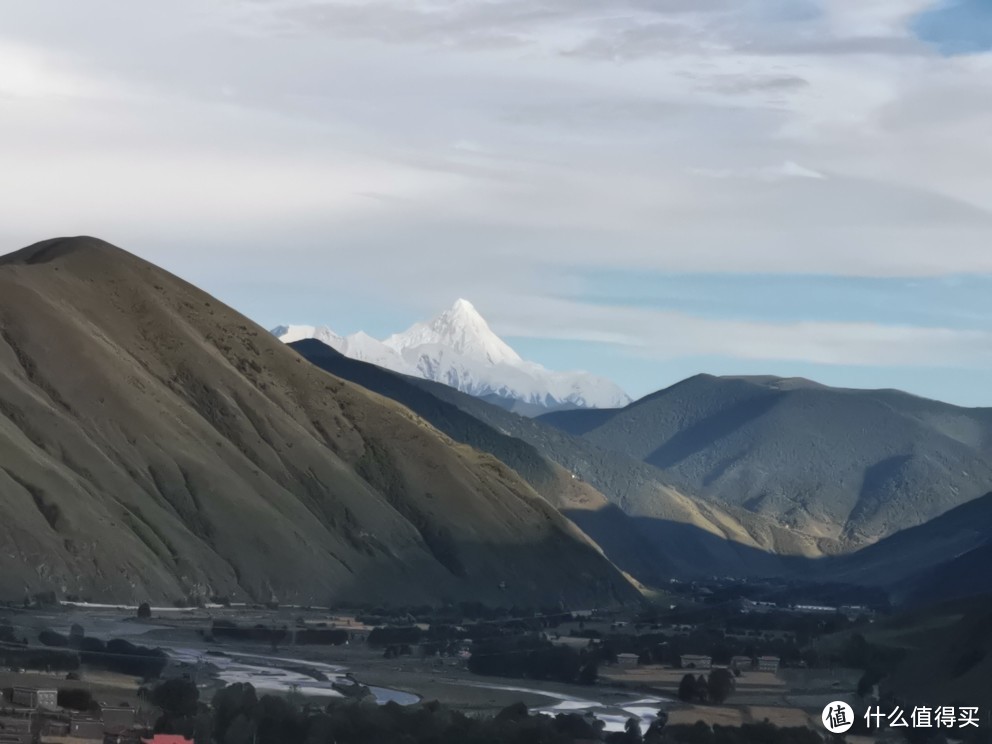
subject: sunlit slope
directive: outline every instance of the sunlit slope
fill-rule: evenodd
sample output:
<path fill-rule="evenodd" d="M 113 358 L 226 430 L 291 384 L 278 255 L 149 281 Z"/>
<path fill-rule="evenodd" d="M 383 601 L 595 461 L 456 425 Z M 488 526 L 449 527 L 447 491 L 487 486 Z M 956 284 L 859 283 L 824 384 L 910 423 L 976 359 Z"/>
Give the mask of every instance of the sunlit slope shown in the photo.
<path fill-rule="evenodd" d="M 731 510 L 746 523 L 751 515 L 773 521 L 802 541 L 813 540 L 824 553 L 847 552 L 914 525 L 921 524 L 992 489 L 992 410 L 964 409 L 890 390 L 865 391 L 830 388 L 805 380 L 768 377 L 726 378 L 699 375 L 642 399 L 620 410 L 555 412 L 540 419 L 595 445 L 635 458 L 660 470 L 673 485 L 706 501 Z"/>
<path fill-rule="evenodd" d="M 686 496 L 668 483 L 659 470 L 560 431 L 551 426 L 513 413 L 441 384 L 401 374 L 350 358 L 318 341 L 309 338 L 290 345 L 305 358 L 324 369 L 402 403 L 453 438 L 494 455 L 516 471 L 595 540 L 617 565 L 646 584 L 657 584 L 675 576 L 714 574 L 775 575 L 788 570 L 763 544 L 777 545 L 790 554 L 818 554 L 815 542 L 754 515 L 741 512 L 743 523 L 730 509 Z"/>
<path fill-rule="evenodd" d="M 633 597 L 633 589 L 575 528 L 505 464 L 451 440 L 405 408 L 318 370 L 256 325 L 189 284 L 109 244 L 88 237 L 47 241 L 0 259 L 0 592 L 9 597 L 46 589 L 104 599 L 172 599 L 213 594 L 322 603 L 335 601 L 420 602 L 475 598 L 497 603 L 604 602 Z"/>

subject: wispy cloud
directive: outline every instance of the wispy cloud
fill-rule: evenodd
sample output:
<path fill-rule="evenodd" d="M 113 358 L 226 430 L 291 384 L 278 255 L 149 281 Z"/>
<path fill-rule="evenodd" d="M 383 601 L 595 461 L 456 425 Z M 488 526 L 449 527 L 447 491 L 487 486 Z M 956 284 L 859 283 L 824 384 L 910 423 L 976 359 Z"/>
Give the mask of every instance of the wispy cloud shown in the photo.
<path fill-rule="evenodd" d="M 618 306 L 590 305 L 576 302 L 536 300 L 516 303 L 513 309 L 500 314 L 504 320 L 495 327 L 508 335 L 525 338 L 544 338 L 613 344 L 623 347 L 627 353 L 664 360 L 688 356 L 723 356 L 748 360 L 791 361 L 829 365 L 955 367 L 992 368 L 992 331 L 923 327 L 862 322 L 762 322 L 700 317 L 680 312 Z"/>
<path fill-rule="evenodd" d="M 59 232 L 94 232 L 110 237 L 207 285 L 223 284 L 231 301 L 261 319 L 283 320 L 299 302 L 327 302 L 321 284 L 357 289 L 343 307 L 357 315 L 390 305 L 404 322 L 460 294 L 485 299 L 508 329 L 527 325 L 514 308 L 561 295 L 546 269 L 591 271 L 804 274 L 862 277 L 992 274 L 992 54 L 980 48 L 948 55 L 945 43 L 958 27 L 920 25 L 937 0 L 618 0 L 485 1 L 183 0 L 166 4 L 51 1 L 8 8 L 0 41 L 0 163 L 0 200 L 7 208 L 0 239 L 11 248 Z M 646 333 L 655 321 L 673 325 L 671 351 L 776 358 L 787 352 L 831 364 L 864 364 L 877 357 L 917 364 L 914 344 L 941 358 L 979 365 L 987 357 L 961 349 L 986 342 L 955 328 L 905 330 L 874 322 L 801 325 L 785 306 L 780 322 L 742 324 L 729 307 L 726 319 L 698 319 L 690 311 L 662 317 L 552 305 L 546 332 L 660 350 Z M 262 281 L 310 291 L 257 291 Z M 748 343 L 698 342 L 736 334 Z M 234 284 L 229 267 L 236 262 L 244 277 Z"/>

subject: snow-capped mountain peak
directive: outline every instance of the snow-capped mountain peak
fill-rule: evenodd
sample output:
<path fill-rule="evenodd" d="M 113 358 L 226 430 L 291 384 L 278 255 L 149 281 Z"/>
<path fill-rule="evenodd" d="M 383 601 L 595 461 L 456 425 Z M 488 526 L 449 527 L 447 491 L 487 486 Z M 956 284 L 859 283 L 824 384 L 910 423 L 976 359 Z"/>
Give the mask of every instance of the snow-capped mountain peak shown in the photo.
<path fill-rule="evenodd" d="M 450 349 L 460 354 L 493 364 L 518 364 L 523 361 L 519 355 L 492 331 L 485 320 L 468 300 L 458 299 L 451 308 L 443 312 L 428 323 L 418 323 L 402 333 L 392 335 L 383 342 L 399 352 L 421 346 L 436 345 Z"/>
<path fill-rule="evenodd" d="M 298 325 L 277 327 L 271 332 L 287 343 L 312 337 L 327 344 L 344 355 L 398 372 L 444 383 L 469 394 L 501 401 L 510 408 L 518 400 L 536 411 L 567 407 L 621 407 L 630 402 L 629 397 L 611 381 L 583 372 L 553 372 L 536 363 L 525 360 L 491 330 L 487 322 L 469 301 L 460 298 L 449 308 L 429 322 L 415 324 L 405 331 L 380 341 L 362 332 L 343 337 L 324 327 Z"/>
<path fill-rule="evenodd" d="M 315 339 L 335 348 L 345 340 L 326 326 L 320 327 L 309 325 L 281 325 L 269 331 L 285 343 L 290 343 L 305 339 Z"/>

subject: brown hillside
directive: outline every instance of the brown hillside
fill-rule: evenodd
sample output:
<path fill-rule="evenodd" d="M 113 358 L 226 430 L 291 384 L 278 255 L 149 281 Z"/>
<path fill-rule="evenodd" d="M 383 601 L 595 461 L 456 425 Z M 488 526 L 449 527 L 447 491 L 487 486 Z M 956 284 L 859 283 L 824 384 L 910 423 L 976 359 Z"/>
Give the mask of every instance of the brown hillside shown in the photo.
<path fill-rule="evenodd" d="M 107 243 L 89 237 L 48 240 L 0 259 L 0 598 L 47 589 L 99 599 L 173 599 L 214 594 L 319 603 L 334 601 L 421 602 L 471 598 L 497 603 L 601 603 L 635 596 L 633 588 L 578 531 L 504 464 L 447 438 L 403 407 L 317 369 L 252 322 L 187 283 Z"/>

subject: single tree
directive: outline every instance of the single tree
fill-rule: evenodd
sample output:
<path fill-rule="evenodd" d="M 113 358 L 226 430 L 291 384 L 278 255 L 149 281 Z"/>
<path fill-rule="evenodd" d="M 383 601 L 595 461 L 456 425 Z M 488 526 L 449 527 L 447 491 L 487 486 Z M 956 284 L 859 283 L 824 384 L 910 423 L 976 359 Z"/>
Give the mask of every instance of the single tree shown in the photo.
<path fill-rule="evenodd" d="M 146 619 L 151 617 L 151 610 L 150 606 L 148 602 L 144 602 L 139 605 L 137 612 L 137 617 L 140 619 Z"/>
<path fill-rule="evenodd" d="M 529 711 L 526 705 L 522 702 L 517 702 L 502 709 L 496 716 L 496 720 L 505 721 L 513 721 L 526 720 L 529 716 Z"/>
<path fill-rule="evenodd" d="M 874 686 L 880 682 L 882 675 L 875 670 L 869 669 L 861 677 L 857 685 L 857 693 L 860 697 L 865 698 L 869 696 L 874 690 Z"/>
<path fill-rule="evenodd" d="M 598 665 L 596 661 L 591 661 L 583 666 L 580 670 L 578 677 L 578 683 L 585 685 L 594 685 L 598 677 Z"/>
<path fill-rule="evenodd" d="M 151 702 L 172 718 L 183 718 L 195 716 L 198 710 L 199 692 L 195 684 L 189 680 L 181 679 L 172 679 L 164 682 L 153 689 L 150 696 Z"/>
<path fill-rule="evenodd" d="M 696 681 L 693 674 L 688 673 L 683 676 L 678 689 L 678 698 L 684 702 L 693 702 L 696 696 Z"/>
<path fill-rule="evenodd" d="M 625 744 L 640 744 L 643 742 L 639 720 L 635 718 L 628 718 L 625 724 Z"/>
<path fill-rule="evenodd" d="M 59 707 L 79 711 L 88 711 L 92 706 L 94 701 L 91 692 L 85 689 L 79 688 L 60 688 L 57 694 L 57 703 Z"/>
<path fill-rule="evenodd" d="M 256 691 L 250 683 L 235 683 L 226 687 L 215 694 L 212 701 L 212 706 L 214 713 L 214 738 L 221 742 L 225 741 L 228 729 L 232 726 L 234 721 L 240 718 L 248 722 L 252 717 L 258 701 Z M 242 725 L 239 730 L 242 734 L 245 729 Z"/>
<path fill-rule="evenodd" d="M 650 725 L 644 736 L 644 740 L 645 744 L 661 744 L 664 740 L 664 729 L 668 721 L 668 712 L 662 709 L 658 713 L 657 717 Z"/>
<path fill-rule="evenodd" d="M 239 715 L 233 720 L 224 733 L 223 737 L 220 741 L 224 744 L 253 744 L 256 738 L 255 725 L 246 715 Z"/>
<path fill-rule="evenodd" d="M 707 688 L 710 701 L 717 704 L 723 704 L 735 689 L 735 680 L 732 674 L 725 668 L 712 669 L 709 676 Z"/>
<path fill-rule="evenodd" d="M 43 645 L 55 647 L 67 647 L 69 643 L 68 639 L 64 636 L 56 632 L 46 628 L 39 633 L 39 640 Z"/>
<path fill-rule="evenodd" d="M 699 675 L 696 679 L 695 688 L 695 696 L 698 702 L 703 703 L 707 703 L 709 700 L 709 689 L 707 677 L 703 675 Z"/>
<path fill-rule="evenodd" d="M 85 636 L 85 631 L 82 625 L 76 624 L 72 624 L 68 639 L 70 648 L 79 649 Z"/>

